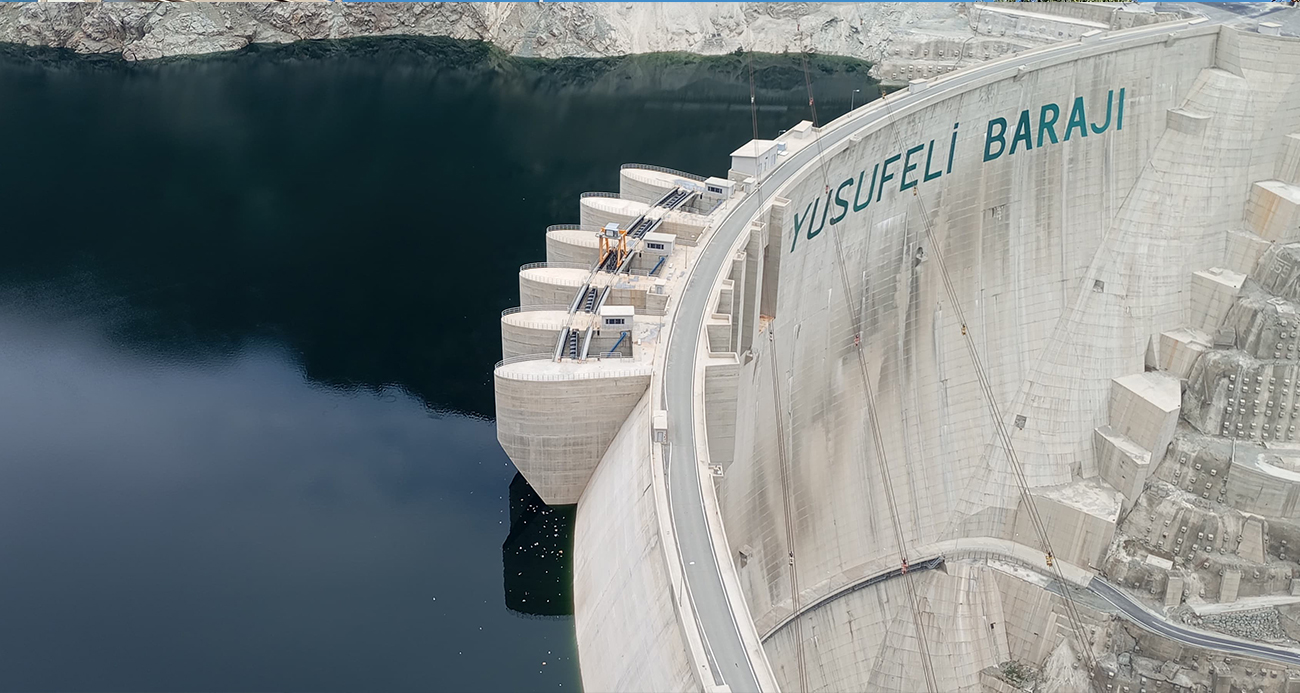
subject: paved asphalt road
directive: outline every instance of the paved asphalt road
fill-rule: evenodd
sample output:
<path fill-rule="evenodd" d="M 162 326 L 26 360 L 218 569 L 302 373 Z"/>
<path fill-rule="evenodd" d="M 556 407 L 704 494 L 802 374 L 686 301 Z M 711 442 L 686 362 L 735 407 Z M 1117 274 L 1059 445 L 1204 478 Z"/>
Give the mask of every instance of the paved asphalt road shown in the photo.
<path fill-rule="evenodd" d="M 1129 620 L 1154 633 L 1185 644 L 1267 660 L 1293 666 L 1300 665 L 1300 653 L 1283 648 L 1188 629 L 1164 620 L 1143 608 L 1135 601 L 1102 579 L 1094 577 L 1087 588 L 1114 606 Z"/>
<path fill-rule="evenodd" d="M 670 451 L 667 474 L 671 517 L 679 545 L 688 590 L 715 675 L 735 693 L 756 693 L 760 690 L 753 664 L 747 655 L 734 614 L 729 605 L 702 500 L 700 472 L 695 439 L 694 380 L 698 347 L 706 316 L 712 312 L 706 305 L 736 239 L 759 209 L 760 199 L 765 199 L 814 158 L 820 147 L 811 145 L 795 153 L 777 167 L 762 184 L 762 195 L 750 194 L 722 221 L 698 258 L 681 297 L 669 342 L 664 379 L 664 401 L 668 416 Z M 922 93 L 892 96 L 890 109 L 871 109 L 821 134 L 821 149 L 829 149 L 863 127 L 882 120 L 922 98 L 949 90 L 960 90 L 972 81 L 993 74 L 1011 75 L 1022 62 L 1012 61 L 975 67 L 949 76 Z M 1074 53 L 1093 45 L 1075 43 L 1057 45 L 1023 60 L 1023 64 Z M 1126 38 L 1169 33 L 1187 27 L 1186 21 L 1152 26 L 1126 34 Z M 1209 19 L 1215 23 L 1230 21 L 1228 17 Z"/>

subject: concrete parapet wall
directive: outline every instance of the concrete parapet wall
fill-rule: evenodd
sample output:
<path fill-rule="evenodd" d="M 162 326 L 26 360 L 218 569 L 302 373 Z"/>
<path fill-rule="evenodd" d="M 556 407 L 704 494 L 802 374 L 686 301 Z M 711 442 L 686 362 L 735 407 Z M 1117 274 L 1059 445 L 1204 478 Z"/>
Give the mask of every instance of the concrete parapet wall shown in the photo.
<path fill-rule="evenodd" d="M 639 202 L 649 205 L 654 203 L 676 187 L 675 181 L 678 177 L 666 172 L 650 169 L 628 167 L 620 169 L 620 182 L 619 197 Z"/>
<path fill-rule="evenodd" d="M 590 476 L 611 442 L 650 383 L 650 366 L 604 362 L 577 364 L 552 362 L 547 360 L 509 364 L 498 367 L 494 374 L 498 439 L 506 453 L 542 499 L 549 504 L 569 504 L 577 502 Z"/>
<path fill-rule="evenodd" d="M 585 229 L 557 229 L 546 232 L 546 258 L 549 263 L 568 263 L 592 265 L 599 259 L 599 242 L 595 230 Z"/>
<path fill-rule="evenodd" d="M 585 228 L 599 229 L 610 223 L 617 223 L 624 229 L 632 221 L 643 214 L 649 209 L 649 205 L 640 201 L 606 197 L 585 197 L 580 200 L 580 225 Z"/>
<path fill-rule="evenodd" d="M 525 308 L 540 306 L 569 305 L 574 299 L 578 291 L 584 284 L 590 274 L 589 270 L 572 267 L 561 268 L 551 267 L 536 267 L 519 271 L 520 305 Z"/>
<path fill-rule="evenodd" d="M 551 354 L 556 346 L 559 332 L 566 324 L 569 315 L 567 309 L 558 307 L 550 310 L 540 310 L 522 311 L 502 316 L 501 321 L 503 360 L 530 354 Z"/>
<path fill-rule="evenodd" d="M 679 243 L 690 246 L 696 245 L 707 227 L 706 217 L 696 214 L 674 210 L 663 214 L 658 232 L 675 235 Z"/>

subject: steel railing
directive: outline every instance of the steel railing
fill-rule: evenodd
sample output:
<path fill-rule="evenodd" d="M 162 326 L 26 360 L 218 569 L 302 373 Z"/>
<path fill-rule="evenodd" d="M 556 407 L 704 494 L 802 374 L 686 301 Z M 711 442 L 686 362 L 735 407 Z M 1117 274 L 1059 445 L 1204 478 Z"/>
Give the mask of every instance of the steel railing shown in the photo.
<path fill-rule="evenodd" d="M 700 182 L 704 182 L 706 177 L 677 170 L 661 166 L 647 164 L 633 163 L 626 163 L 621 166 L 619 170 L 632 169 L 640 169 L 656 171 L 673 175 Z"/>

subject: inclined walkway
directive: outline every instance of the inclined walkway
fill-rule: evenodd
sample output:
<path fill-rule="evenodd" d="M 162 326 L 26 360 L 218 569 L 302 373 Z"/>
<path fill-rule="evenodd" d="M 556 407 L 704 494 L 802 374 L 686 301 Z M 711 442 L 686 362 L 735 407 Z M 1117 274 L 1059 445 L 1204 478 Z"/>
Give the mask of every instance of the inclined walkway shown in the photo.
<path fill-rule="evenodd" d="M 639 244 L 646 234 L 653 232 L 662 222 L 658 216 L 649 216 L 652 210 L 675 210 L 689 203 L 698 195 L 698 191 L 678 186 L 664 195 L 645 212 L 628 225 L 626 237 L 634 243 L 620 263 L 616 252 L 611 252 L 596 261 L 591 268 L 587 281 L 578 289 L 569 309 L 569 322 L 558 333 L 553 359 L 557 362 L 563 358 L 579 361 L 588 359 L 593 330 L 590 326 L 584 331 L 572 326 L 572 316 L 577 313 L 597 313 L 604 304 L 609 292 L 609 287 L 599 288 L 592 283 L 598 271 L 617 274 L 629 273 L 632 260 L 640 251 Z M 612 355 L 618 350 L 617 346 L 604 356 Z M 626 337 L 626 333 L 619 341 L 620 347 Z M 657 271 L 662 261 L 651 272 Z"/>

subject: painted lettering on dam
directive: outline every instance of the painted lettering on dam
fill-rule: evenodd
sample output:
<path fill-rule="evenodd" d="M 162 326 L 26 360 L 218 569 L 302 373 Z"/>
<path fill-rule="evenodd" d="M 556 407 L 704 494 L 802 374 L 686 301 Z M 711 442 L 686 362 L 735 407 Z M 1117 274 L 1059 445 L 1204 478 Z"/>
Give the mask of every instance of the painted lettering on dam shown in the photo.
<path fill-rule="evenodd" d="M 939 137 L 895 153 L 866 169 L 834 186 L 828 185 L 824 194 L 806 203 L 803 210 L 794 212 L 794 231 L 790 251 L 794 251 L 801 236 L 810 241 L 827 229 L 844 221 L 849 214 L 864 211 L 874 202 L 879 203 L 886 194 L 901 193 L 951 173 L 961 124 L 955 122 L 945 147 Z M 1096 117 L 1102 110 L 1100 104 L 1087 104 L 1083 96 L 1076 97 L 1068 104 L 1047 103 L 1038 108 L 1021 110 L 1013 127 L 1009 118 L 997 117 L 988 120 L 984 133 L 982 162 L 986 163 L 1004 156 L 1010 156 L 1092 135 L 1102 135 L 1112 128 L 1117 131 L 1123 128 L 1125 89 L 1107 91 L 1104 118 Z"/>

